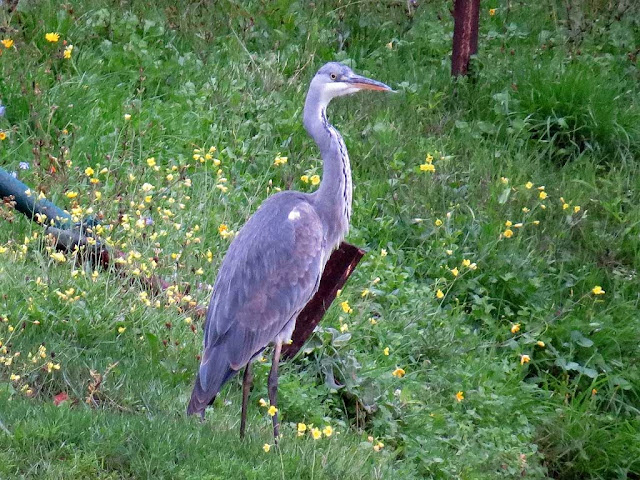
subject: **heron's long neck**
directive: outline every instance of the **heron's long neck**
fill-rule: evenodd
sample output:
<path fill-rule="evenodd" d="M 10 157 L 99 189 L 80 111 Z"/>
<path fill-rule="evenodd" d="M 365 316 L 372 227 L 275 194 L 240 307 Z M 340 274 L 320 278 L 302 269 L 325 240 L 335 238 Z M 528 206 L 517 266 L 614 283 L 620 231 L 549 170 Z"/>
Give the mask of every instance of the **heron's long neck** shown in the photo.
<path fill-rule="evenodd" d="M 327 240 L 334 248 L 347 234 L 351 215 L 352 195 L 352 184 L 350 163 L 346 147 L 340 134 L 333 126 L 328 123 L 326 115 L 326 103 L 320 99 L 308 97 L 305 105 L 304 118 L 304 124 L 307 131 L 318 145 L 323 159 L 323 172 L 321 184 L 314 196 L 316 209 L 323 220 L 327 230 Z"/>

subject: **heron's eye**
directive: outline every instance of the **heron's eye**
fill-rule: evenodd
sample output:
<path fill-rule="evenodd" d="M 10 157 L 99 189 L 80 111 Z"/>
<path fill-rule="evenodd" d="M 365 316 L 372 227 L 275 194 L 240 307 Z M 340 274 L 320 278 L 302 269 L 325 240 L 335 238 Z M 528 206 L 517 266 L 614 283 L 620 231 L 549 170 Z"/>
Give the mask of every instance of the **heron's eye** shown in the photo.
<path fill-rule="evenodd" d="M 337 79 L 337 75 L 335 73 L 331 73 L 330 76 L 330 77 L 332 80 L 336 80 Z"/>

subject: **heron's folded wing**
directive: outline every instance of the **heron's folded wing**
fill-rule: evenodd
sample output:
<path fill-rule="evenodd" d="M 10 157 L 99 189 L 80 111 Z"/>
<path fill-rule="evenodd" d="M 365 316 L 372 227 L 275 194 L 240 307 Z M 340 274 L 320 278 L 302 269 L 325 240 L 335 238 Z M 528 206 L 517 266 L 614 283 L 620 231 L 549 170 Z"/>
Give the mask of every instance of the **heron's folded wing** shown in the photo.
<path fill-rule="evenodd" d="M 220 366 L 224 363 L 234 370 L 239 369 L 276 337 L 289 321 L 299 313 L 317 290 L 323 267 L 325 244 L 322 224 L 314 209 L 305 201 L 297 197 L 279 199 L 277 195 L 267 200 L 242 229 L 231 245 L 218 274 L 207 316 L 205 328 L 204 351 L 201 367 L 201 375 L 211 361 Z"/>

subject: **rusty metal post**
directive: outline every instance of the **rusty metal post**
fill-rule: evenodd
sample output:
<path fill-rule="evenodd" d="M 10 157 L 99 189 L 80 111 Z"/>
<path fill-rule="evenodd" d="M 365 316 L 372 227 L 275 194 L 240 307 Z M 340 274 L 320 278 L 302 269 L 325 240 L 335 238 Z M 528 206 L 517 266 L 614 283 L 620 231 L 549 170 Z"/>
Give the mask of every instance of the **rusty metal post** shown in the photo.
<path fill-rule="evenodd" d="M 480 0 L 455 0 L 453 13 L 454 19 L 454 31 L 452 51 L 452 65 L 451 72 L 452 76 L 468 75 L 470 57 L 477 53 L 478 45 L 478 32 Z"/>
<path fill-rule="evenodd" d="M 338 249 L 334 251 L 327 263 L 320 282 L 319 289 L 298 316 L 291 344 L 283 346 L 282 354 L 283 358 L 292 358 L 302 347 L 317 326 L 335 298 L 338 292 L 343 286 L 365 253 L 364 251 L 350 244 L 343 242 Z"/>

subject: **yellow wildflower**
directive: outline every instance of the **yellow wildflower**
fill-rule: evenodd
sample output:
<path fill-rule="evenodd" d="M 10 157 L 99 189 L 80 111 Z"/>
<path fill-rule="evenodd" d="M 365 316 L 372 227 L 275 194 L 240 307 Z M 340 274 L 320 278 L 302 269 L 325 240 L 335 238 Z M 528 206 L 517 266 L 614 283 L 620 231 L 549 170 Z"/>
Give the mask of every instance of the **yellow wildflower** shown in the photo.
<path fill-rule="evenodd" d="M 496 8 L 491 8 L 493 9 L 489 9 L 489 14 L 490 16 L 494 16 L 495 15 L 497 10 Z"/>
<path fill-rule="evenodd" d="M 125 333 L 124 332 L 126 329 L 127 328 L 123 326 L 119 326 L 117 330 L 119 334 Z"/>
<path fill-rule="evenodd" d="M 15 42 L 11 39 L 4 39 L 0 41 L 5 48 L 8 49 L 12 47 L 14 43 Z"/>
<path fill-rule="evenodd" d="M 574 210 L 573 208 L 574 213 L 576 213 L 580 212 L 581 208 L 579 205 L 574 206 Z"/>
<path fill-rule="evenodd" d="M 69 46 L 65 47 L 63 54 L 64 59 L 70 59 L 72 55 L 72 50 L 73 52 L 74 46 L 72 45 L 67 45 Z"/>
<path fill-rule="evenodd" d="M 61 252 L 55 252 L 50 254 L 50 257 L 56 261 L 62 263 L 66 261 L 66 259 L 65 255 Z"/>
<path fill-rule="evenodd" d="M 322 431 L 326 437 L 330 437 L 333 433 L 333 429 L 330 425 L 326 425 L 323 429 Z"/>
<path fill-rule="evenodd" d="M 436 292 L 436 296 L 438 299 L 442 299 L 445 296 L 442 290 L 440 289 L 439 288 Z"/>
<path fill-rule="evenodd" d="M 320 183 L 320 179 L 319 175 L 312 175 L 310 179 L 312 185 L 317 185 Z"/>
<path fill-rule="evenodd" d="M 429 163 L 425 163 L 420 165 L 420 170 L 423 171 L 431 173 L 434 173 L 435 171 L 435 167 L 433 164 Z"/>
<path fill-rule="evenodd" d="M 459 275 L 459 272 L 457 268 L 458 267 L 454 267 L 454 268 L 450 270 L 453 276 L 456 277 Z"/>
<path fill-rule="evenodd" d="M 567 203 L 563 203 L 562 208 L 564 210 L 568 209 L 569 208 L 569 204 Z"/>
<path fill-rule="evenodd" d="M 385 257 L 389 254 L 388 253 L 386 249 L 381 249 L 380 256 L 384 258 Z"/>
<path fill-rule="evenodd" d="M 127 121 L 131 120 L 131 114 L 127 113 L 125 114 L 124 115 L 124 120 Z"/>
<path fill-rule="evenodd" d="M 344 313 L 352 313 L 353 311 L 348 302 L 349 301 L 342 301 L 340 305 Z"/>
<path fill-rule="evenodd" d="M 156 161 L 154 157 L 151 157 L 147 159 L 146 162 L 149 167 L 152 167 L 156 166 Z"/>
<path fill-rule="evenodd" d="M 514 334 L 520 331 L 521 324 L 519 323 L 517 323 L 512 325 L 510 330 L 512 334 Z"/>
<path fill-rule="evenodd" d="M 383 443 L 378 441 L 373 447 L 374 451 L 379 452 L 384 446 L 384 444 Z"/>
<path fill-rule="evenodd" d="M 271 445 L 267 443 L 265 443 L 262 448 L 266 454 L 267 453 L 270 451 L 271 447 Z"/>
<path fill-rule="evenodd" d="M 526 189 L 530 189 L 535 185 L 530 181 L 526 183 L 525 186 Z"/>
<path fill-rule="evenodd" d="M 545 343 L 542 341 L 537 341 L 536 343 L 539 347 L 543 348 L 545 347 Z"/>
<path fill-rule="evenodd" d="M 309 183 L 309 176 L 307 175 L 302 175 L 300 178 L 303 183 Z"/>
<path fill-rule="evenodd" d="M 72 199 L 77 197 L 78 195 L 78 193 L 74 191 L 69 191 L 65 194 L 67 198 Z"/>
<path fill-rule="evenodd" d="M 467 267 L 469 267 L 471 265 L 471 261 L 468 259 L 463 259 L 462 264 L 462 266 Z"/>
<path fill-rule="evenodd" d="M 601 295 L 605 294 L 605 292 L 602 288 L 601 286 L 597 285 L 595 286 L 594 286 L 592 290 L 591 290 L 594 295 Z"/>
<path fill-rule="evenodd" d="M 436 219 L 434 223 L 436 227 L 438 227 L 442 225 L 443 224 L 442 220 L 438 219 Z"/>
<path fill-rule="evenodd" d="M 7 137 L 6 133 L 1 131 L 0 132 L 0 141 L 4 141 Z"/>
<path fill-rule="evenodd" d="M 322 434 L 319 428 L 313 427 L 311 430 L 311 434 L 314 440 L 317 440 L 321 438 Z"/>
<path fill-rule="evenodd" d="M 513 231 L 511 229 L 507 228 L 503 233 L 503 236 L 506 238 L 511 238 L 513 235 Z"/>
<path fill-rule="evenodd" d="M 523 365 L 530 362 L 530 356 L 526 354 L 522 354 L 521 356 L 520 354 L 520 361 L 521 365 Z"/>
<path fill-rule="evenodd" d="M 398 378 L 402 378 L 406 373 L 404 369 L 397 367 L 392 373 L 393 376 Z"/>
<path fill-rule="evenodd" d="M 297 429 L 298 435 L 302 435 L 307 429 L 307 425 L 304 423 L 298 423 L 297 425 Z"/>
<path fill-rule="evenodd" d="M 275 416 L 278 410 L 274 405 L 271 405 L 267 411 L 268 415 L 272 417 Z"/>
<path fill-rule="evenodd" d="M 385 347 L 383 351 L 383 353 L 385 356 L 389 356 L 390 350 L 390 348 L 389 347 Z"/>
<path fill-rule="evenodd" d="M 539 197 L 541 200 L 545 200 L 548 196 L 546 192 L 544 191 L 540 191 L 539 196 Z"/>
<path fill-rule="evenodd" d="M 455 397 L 458 402 L 462 402 L 463 399 L 464 401 L 464 392 L 462 391 L 458 391 L 455 396 Z"/>
<path fill-rule="evenodd" d="M 54 370 L 59 370 L 60 368 L 60 364 L 55 364 L 52 362 L 48 362 L 46 368 L 47 368 L 47 372 L 50 373 Z"/>
<path fill-rule="evenodd" d="M 288 157 L 284 157 L 277 155 L 274 161 L 274 165 L 276 166 L 280 166 L 286 164 L 288 160 Z"/>
<path fill-rule="evenodd" d="M 91 167 L 87 167 L 85 170 L 85 172 L 86 176 L 90 176 L 94 175 L 95 172 L 93 168 Z"/>
<path fill-rule="evenodd" d="M 45 39 L 49 42 L 54 43 L 58 42 L 60 37 L 59 33 L 51 32 L 45 34 Z"/>
<path fill-rule="evenodd" d="M 267 405 L 267 403 L 265 399 L 264 398 L 260 398 L 258 404 L 262 407 L 266 407 Z"/>
<path fill-rule="evenodd" d="M 512 222 L 508 220 L 505 222 L 505 226 L 507 227 L 511 227 L 512 226 Z"/>

